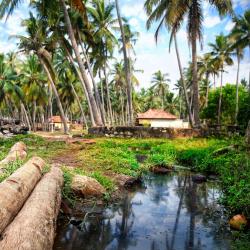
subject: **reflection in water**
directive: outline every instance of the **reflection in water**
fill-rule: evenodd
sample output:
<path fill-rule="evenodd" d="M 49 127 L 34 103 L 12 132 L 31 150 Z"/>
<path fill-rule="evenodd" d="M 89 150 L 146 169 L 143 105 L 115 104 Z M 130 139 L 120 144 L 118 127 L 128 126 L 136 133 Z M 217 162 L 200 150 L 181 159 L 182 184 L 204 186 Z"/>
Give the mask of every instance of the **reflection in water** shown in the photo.
<path fill-rule="evenodd" d="M 225 226 L 221 210 L 217 202 L 220 193 L 215 184 L 211 183 L 195 184 L 192 180 L 190 174 L 173 174 L 165 176 L 146 175 L 144 178 L 146 189 L 139 189 L 134 192 L 129 192 L 119 205 L 107 207 L 101 214 L 95 214 L 88 217 L 84 227 L 80 230 L 75 226 L 65 223 L 59 226 L 58 233 L 55 243 L 54 249 L 73 250 L 83 249 L 88 250 L 100 250 L 104 249 L 111 250 L 115 249 L 122 250 L 128 249 L 147 250 L 202 250 L 229 249 L 230 243 L 229 234 Z"/>

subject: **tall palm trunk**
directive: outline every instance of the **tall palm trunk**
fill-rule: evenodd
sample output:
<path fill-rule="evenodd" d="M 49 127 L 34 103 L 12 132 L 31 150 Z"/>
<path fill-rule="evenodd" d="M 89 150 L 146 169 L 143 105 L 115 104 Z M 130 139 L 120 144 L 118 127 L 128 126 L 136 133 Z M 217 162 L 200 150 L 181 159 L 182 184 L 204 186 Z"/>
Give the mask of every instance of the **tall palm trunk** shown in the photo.
<path fill-rule="evenodd" d="M 67 134 L 68 134 L 68 127 L 67 122 L 63 108 L 57 90 L 55 86 L 55 84 L 47 65 L 43 58 L 39 55 L 38 54 L 41 63 L 46 73 L 54 94 L 59 111 L 62 121 L 64 129 L 64 133 Z"/>
<path fill-rule="evenodd" d="M 191 40 L 192 46 L 192 75 L 193 93 L 193 104 L 194 118 L 194 122 L 196 127 L 200 127 L 199 110 L 199 88 L 198 84 L 197 67 L 197 49 L 196 36 L 196 32 L 192 32 L 191 36 L 192 42 Z"/>
<path fill-rule="evenodd" d="M 67 7 L 65 3 L 65 0 L 60 0 L 63 10 L 65 22 L 68 32 L 69 37 L 76 57 L 77 62 L 79 66 L 80 71 L 82 75 L 82 77 L 85 83 L 86 89 L 88 94 L 92 109 L 95 122 L 97 126 L 101 126 L 103 125 L 99 110 L 98 110 L 96 102 L 94 96 L 92 92 L 91 86 L 86 73 L 83 62 L 81 58 L 80 54 L 75 37 L 70 19 L 68 12 Z"/>
<path fill-rule="evenodd" d="M 206 73 L 206 94 L 205 107 L 208 107 L 208 103 L 209 93 L 209 75 L 210 74 Z"/>
<path fill-rule="evenodd" d="M 105 124 L 105 112 L 101 104 L 101 101 L 99 93 L 97 87 L 96 81 L 95 81 L 94 77 L 89 60 L 88 56 L 83 46 L 82 41 L 81 39 L 79 30 L 77 30 L 80 44 L 82 52 L 84 56 L 84 58 L 86 62 L 88 69 L 92 82 L 94 89 L 95 96 L 97 105 L 100 112 L 103 124 L 104 126 Z"/>
<path fill-rule="evenodd" d="M 70 83 L 72 90 L 77 102 L 81 112 L 81 117 L 83 121 L 84 122 L 87 129 L 88 129 L 88 126 L 86 118 L 84 113 L 83 108 L 80 101 L 76 91 L 72 83 Z"/>
<path fill-rule="evenodd" d="M 108 81 L 108 75 L 107 77 L 106 67 L 103 67 L 104 76 L 105 80 L 106 89 L 107 97 L 107 108 L 109 116 L 110 122 L 112 125 L 113 123 L 112 108 L 111 104 L 110 95 Z"/>
<path fill-rule="evenodd" d="M 237 69 L 236 84 L 236 102 L 235 117 L 235 125 L 237 125 L 237 120 L 239 109 L 239 78 L 240 62 L 240 56 L 241 55 L 237 54 Z"/>
<path fill-rule="evenodd" d="M 187 95 L 187 90 L 183 74 L 182 67 L 181 63 L 180 58 L 178 47 L 177 39 L 176 34 L 174 34 L 174 38 L 175 48 L 178 64 L 180 75 L 182 85 L 184 93 L 186 105 L 188 111 L 189 121 L 190 124 L 192 128 L 193 126 L 193 119 L 192 115 L 191 106 L 189 100 L 188 93 Z"/>
<path fill-rule="evenodd" d="M 127 89 L 128 107 L 128 121 L 129 125 L 132 125 L 133 123 L 133 114 L 132 95 L 132 91 L 131 74 L 130 61 L 127 54 L 126 46 L 125 35 L 122 20 L 120 12 L 119 4 L 119 0 L 115 0 L 116 6 L 117 15 L 121 33 L 123 46 L 123 52 L 125 67 L 126 79 L 127 85 Z"/>
<path fill-rule="evenodd" d="M 21 108 L 23 111 L 26 122 L 27 127 L 28 125 L 29 131 L 31 130 L 31 126 L 27 112 L 27 111 L 24 104 L 23 103 L 22 101 L 21 104 Z"/>
<path fill-rule="evenodd" d="M 221 79 L 220 88 L 219 103 L 218 112 L 218 116 L 217 121 L 218 125 L 220 125 L 221 119 L 221 110 L 222 96 L 222 91 L 223 77 L 223 68 L 222 66 L 221 73 Z"/>
<path fill-rule="evenodd" d="M 82 87 L 85 94 L 88 105 L 90 116 L 92 126 L 94 126 L 96 125 L 93 113 L 92 107 L 87 90 L 83 79 L 81 74 L 76 66 L 73 58 L 70 52 L 67 47 L 62 40 L 62 44 L 66 52 L 68 58 L 72 65 L 75 69 L 79 79 Z"/>
<path fill-rule="evenodd" d="M 33 101 L 33 106 L 32 119 L 33 127 L 33 131 L 36 131 L 36 109 L 37 109 L 36 105 L 36 101 Z"/>

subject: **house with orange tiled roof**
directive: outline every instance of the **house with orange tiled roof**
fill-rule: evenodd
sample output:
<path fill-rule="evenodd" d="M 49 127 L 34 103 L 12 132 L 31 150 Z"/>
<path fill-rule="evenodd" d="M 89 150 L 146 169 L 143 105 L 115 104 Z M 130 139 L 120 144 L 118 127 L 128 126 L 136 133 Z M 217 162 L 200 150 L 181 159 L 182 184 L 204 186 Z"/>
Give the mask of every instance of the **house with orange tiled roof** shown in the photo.
<path fill-rule="evenodd" d="M 60 116 L 53 116 L 49 118 L 49 122 L 50 130 L 54 131 L 55 130 L 62 130 L 63 128 L 63 124 L 62 120 Z M 68 127 L 70 127 L 70 123 L 68 119 L 67 118 L 67 123 Z"/>
<path fill-rule="evenodd" d="M 188 128 L 189 125 L 188 122 L 184 122 L 182 119 L 178 119 L 178 117 L 168 112 L 161 109 L 150 109 L 144 113 L 141 113 L 137 114 L 137 118 L 136 120 L 138 125 L 140 126 L 159 127 L 163 127 L 168 128 L 166 127 L 175 128 Z"/>

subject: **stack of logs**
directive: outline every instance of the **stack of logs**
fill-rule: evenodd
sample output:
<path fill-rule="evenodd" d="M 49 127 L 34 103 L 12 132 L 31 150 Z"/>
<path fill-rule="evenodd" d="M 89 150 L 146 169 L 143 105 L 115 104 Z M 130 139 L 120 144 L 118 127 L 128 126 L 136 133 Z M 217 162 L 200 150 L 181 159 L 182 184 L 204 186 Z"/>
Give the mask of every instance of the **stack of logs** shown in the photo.
<path fill-rule="evenodd" d="M 44 160 L 38 157 L 33 157 L 26 163 L 0 184 L 0 249 L 5 250 L 11 250 L 16 249 L 29 250 L 52 249 L 56 230 L 56 222 L 60 207 L 61 201 L 61 191 L 63 184 L 63 175 L 61 169 L 53 166 L 49 172 L 43 175 L 45 164 Z M 14 145 L 5 159 L 0 162 L 0 170 L 4 171 L 7 164 L 19 158 L 23 159 L 27 156 L 25 144 L 20 142 Z"/>

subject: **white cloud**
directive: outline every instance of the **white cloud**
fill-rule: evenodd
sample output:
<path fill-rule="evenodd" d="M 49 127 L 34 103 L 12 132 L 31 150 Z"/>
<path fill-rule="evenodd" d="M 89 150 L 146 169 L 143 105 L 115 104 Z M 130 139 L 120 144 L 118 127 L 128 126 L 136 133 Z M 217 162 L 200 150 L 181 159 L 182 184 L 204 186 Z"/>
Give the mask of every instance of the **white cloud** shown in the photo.
<path fill-rule="evenodd" d="M 234 26 L 234 23 L 230 20 L 229 20 L 226 25 L 225 28 L 225 30 L 229 32 L 230 31 L 231 31 Z"/>
<path fill-rule="evenodd" d="M 217 16 L 208 16 L 204 18 L 204 26 L 207 28 L 211 28 L 217 25 L 221 22 L 220 18 Z"/>
<path fill-rule="evenodd" d="M 137 30 L 137 28 L 138 30 L 140 25 L 138 19 L 133 17 L 133 18 L 130 19 L 129 22 L 130 25 Z"/>

